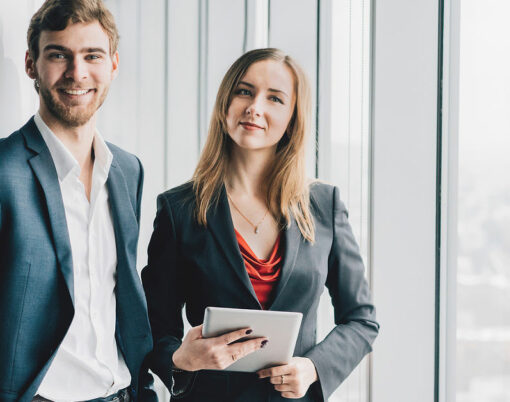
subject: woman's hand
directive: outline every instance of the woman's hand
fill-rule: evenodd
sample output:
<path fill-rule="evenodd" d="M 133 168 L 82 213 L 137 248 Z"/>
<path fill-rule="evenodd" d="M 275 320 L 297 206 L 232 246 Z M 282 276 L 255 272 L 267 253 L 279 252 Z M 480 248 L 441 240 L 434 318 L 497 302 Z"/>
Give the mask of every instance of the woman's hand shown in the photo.
<path fill-rule="evenodd" d="M 275 390 L 279 391 L 284 398 L 296 399 L 304 396 L 311 384 L 318 380 L 317 372 L 314 364 L 310 359 L 301 357 L 293 357 L 288 364 L 281 366 L 277 366 L 270 368 L 261 370 L 257 372 L 259 378 L 269 378 L 270 382 L 274 385 Z"/>
<path fill-rule="evenodd" d="M 229 366 L 239 359 L 265 346 L 268 342 L 267 338 L 263 337 L 237 342 L 235 342 L 251 333 L 252 329 L 246 328 L 228 333 L 217 337 L 207 338 L 202 338 L 202 325 L 190 329 L 184 338 L 182 344 L 174 353 L 172 358 L 174 366 L 179 369 L 187 371 L 195 371 L 205 369 L 209 369 L 222 370 Z"/>

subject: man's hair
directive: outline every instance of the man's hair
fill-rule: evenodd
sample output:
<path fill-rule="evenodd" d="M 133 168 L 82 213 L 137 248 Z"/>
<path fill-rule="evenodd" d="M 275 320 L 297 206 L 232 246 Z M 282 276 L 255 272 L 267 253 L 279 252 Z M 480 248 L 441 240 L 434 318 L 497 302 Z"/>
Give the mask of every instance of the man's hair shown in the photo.
<path fill-rule="evenodd" d="M 46 0 L 39 10 L 34 14 L 30 22 L 27 34 L 28 49 L 30 55 L 35 62 L 39 56 L 39 39 L 42 31 L 60 31 L 65 29 L 69 23 L 87 23 L 98 21 L 109 37 L 110 53 L 112 55 L 116 52 L 119 40 L 119 36 L 113 15 L 106 7 L 102 0 Z"/>

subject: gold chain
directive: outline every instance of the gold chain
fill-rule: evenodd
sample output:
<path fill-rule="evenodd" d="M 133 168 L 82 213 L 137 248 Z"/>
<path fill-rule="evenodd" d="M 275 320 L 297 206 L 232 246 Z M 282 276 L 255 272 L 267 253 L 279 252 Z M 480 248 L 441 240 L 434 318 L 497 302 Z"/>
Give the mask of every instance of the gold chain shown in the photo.
<path fill-rule="evenodd" d="M 230 201 L 234 207 L 239 213 L 254 229 L 254 233 L 258 235 L 259 226 L 262 224 L 266 217 L 268 213 L 268 209 L 266 209 L 266 211 L 263 217 L 257 224 L 253 224 L 250 219 L 247 218 L 241 211 L 234 202 L 228 193 L 227 192 L 227 196 Z"/>

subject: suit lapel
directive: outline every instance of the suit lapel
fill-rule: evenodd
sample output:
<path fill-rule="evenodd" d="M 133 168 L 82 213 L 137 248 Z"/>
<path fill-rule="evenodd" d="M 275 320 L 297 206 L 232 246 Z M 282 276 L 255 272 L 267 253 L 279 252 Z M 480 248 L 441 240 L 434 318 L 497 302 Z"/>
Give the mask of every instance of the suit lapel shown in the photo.
<path fill-rule="evenodd" d="M 138 234 L 138 229 L 136 217 L 134 211 L 124 175 L 114 159 L 108 175 L 107 184 L 110 207 L 112 212 L 118 259 L 127 257 L 126 250 L 136 250 L 136 245 Z"/>
<path fill-rule="evenodd" d="M 281 269 L 281 276 L 276 289 L 275 296 L 271 305 L 270 310 L 278 310 L 284 309 L 282 303 L 284 299 L 281 295 L 294 269 L 302 237 L 296 222 L 294 218 L 291 215 L 291 224 L 284 232 L 284 252 L 283 265 Z"/>
<path fill-rule="evenodd" d="M 141 287 L 136 269 L 136 254 L 139 229 L 137 220 L 131 200 L 131 198 L 123 172 L 114 159 L 111 166 L 106 184 L 108 189 L 109 203 L 112 213 L 113 223 L 116 243 L 117 259 L 117 282 L 116 293 L 118 301 L 118 305 L 124 306 L 121 299 L 126 295 L 130 298 L 141 295 Z M 128 300 L 127 305 L 131 304 Z"/>
<path fill-rule="evenodd" d="M 29 163 L 43 190 L 47 206 L 50 224 L 53 236 L 54 244 L 59 267 L 63 275 L 70 296 L 74 305 L 74 281 L 72 255 L 65 213 L 61 191 L 55 166 L 50 153 L 32 118 L 21 130 L 26 140 L 27 147 L 36 152 L 36 155 L 29 159 Z"/>
<path fill-rule="evenodd" d="M 117 343 L 131 372 L 135 372 L 131 366 L 132 362 L 125 347 L 124 337 L 130 333 L 129 319 L 133 319 L 137 322 L 138 307 L 144 304 L 138 301 L 142 293 L 141 287 L 136 269 L 136 252 L 139 229 L 124 174 L 116 161 L 114 156 L 106 183 L 108 191 L 109 204 L 111 209 L 115 236 L 117 257 L 116 284 L 115 290 L 117 307 L 116 316 L 116 337 Z"/>
<path fill-rule="evenodd" d="M 218 202 L 216 206 L 211 207 L 207 214 L 207 224 L 208 228 L 211 232 L 220 246 L 220 249 L 223 253 L 243 286 L 250 294 L 259 307 L 261 308 L 245 267 L 243 258 L 241 254 L 235 234 L 229 206 L 225 188 L 222 186 Z"/>

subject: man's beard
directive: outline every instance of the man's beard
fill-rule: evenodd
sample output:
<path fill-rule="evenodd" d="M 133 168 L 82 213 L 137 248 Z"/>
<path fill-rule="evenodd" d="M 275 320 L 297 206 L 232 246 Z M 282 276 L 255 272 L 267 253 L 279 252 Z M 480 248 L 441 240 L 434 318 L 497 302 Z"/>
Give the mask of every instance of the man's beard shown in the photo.
<path fill-rule="evenodd" d="M 103 103 L 106 97 L 109 88 L 107 86 L 100 95 L 96 102 L 92 102 L 85 106 L 85 108 L 78 108 L 71 106 L 66 106 L 56 99 L 50 91 L 49 89 L 41 85 L 39 89 L 42 99 L 50 113 L 59 121 L 64 125 L 70 127 L 78 127 L 87 123 Z"/>

